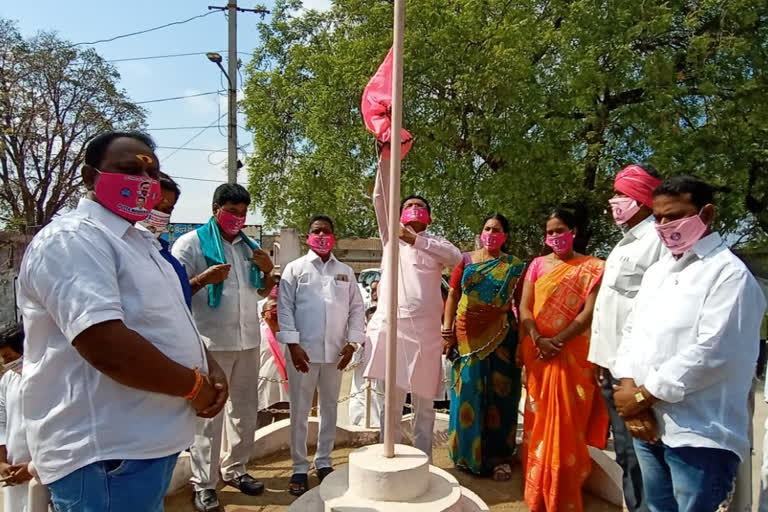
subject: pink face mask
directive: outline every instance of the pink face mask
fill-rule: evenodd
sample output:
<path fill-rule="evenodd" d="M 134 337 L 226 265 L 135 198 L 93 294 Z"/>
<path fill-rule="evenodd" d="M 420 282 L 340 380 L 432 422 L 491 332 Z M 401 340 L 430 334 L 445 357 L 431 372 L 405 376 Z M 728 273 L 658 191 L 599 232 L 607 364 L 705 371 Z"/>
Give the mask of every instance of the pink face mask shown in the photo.
<path fill-rule="evenodd" d="M 419 222 L 427 225 L 431 224 L 431 219 L 429 211 L 426 208 L 418 206 L 410 206 L 402 210 L 400 221 L 405 226 L 411 222 Z"/>
<path fill-rule="evenodd" d="M 574 241 L 574 235 L 572 231 L 568 231 L 559 235 L 547 235 L 545 242 L 548 247 L 552 248 L 553 252 L 558 255 L 567 253 L 572 249 Z"/>
<path fill-rule="evenodd" d="M 490 232 L 484 231 L 481 235 L 481 240 L 483 245 L 486 249 L 493 250 L 497 250 L 502 247 L 505 242 L 507 237 L 505 233 L 501 232 Z"/>
<path fill-rule="evenodd" d="M 307 238 L 307 244 L 309 248 L 319 255 L 323 256 L 330 253 L 335 244 L 335 236 L 332 234 L 326 234 L 309 234 Z"/>
<path fill-rule="evenodd" d="M 246 221 L 246 216 L 238 216 L 220 208 L 217 220 L 219 227 L 227 234 L 231 236 L 237 235 L 244 226 Z"/>
<path fill-rule="evenodd" d="M 664 223 L 666 224 L 656 225 L 656 229 L 659 236 L 662 241 L 669 249 L 672 254 L 677 256 L 681 255 L 693 247 L 707 230 L 706 224 L 702 221 L 699 215 L 695 215 Z"/>
<path fill-rule="evenodd" d="M 625 224 L 640 210 L 641 206 L 638 202 L 630 197 L 626 196 L 624 197 L 616 197 L 609 200 L 609 202 L 612 208 L 612 212 L 615 222 L 619 225 Z"/>
<path fill-rule="evenodd" d="M 161 199 L 161 189 L 159 181 L 143 176 L 132 175 L 119 173 L 105 173 L 96 169 L 99 175 L 95 184 L 94 193 L 100 204 L 117 215 L 131 222 L 136 222 L 146 219 L 153 208 Z"/>

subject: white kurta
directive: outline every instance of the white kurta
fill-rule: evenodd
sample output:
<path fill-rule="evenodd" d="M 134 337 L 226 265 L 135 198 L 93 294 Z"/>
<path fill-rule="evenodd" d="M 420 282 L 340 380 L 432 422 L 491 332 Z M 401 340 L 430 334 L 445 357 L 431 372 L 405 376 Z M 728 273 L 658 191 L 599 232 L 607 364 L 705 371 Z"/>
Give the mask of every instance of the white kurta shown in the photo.
<path fill-rule="evenodd" d="M 442 365 L 442 345 L 441 330 L 443 307 L 441 291 L 442 269 L 459 264 L 462 257 L 460 251 L 446 239 L 422 231 L 417 236 L 413 246 L 397 238 L 399 252 L 397 332 L 398 336 L 397 357 L 397 387 L 425 398 L 437 398 L 441 396 Z M 378 290 L 378 308 L 368 326 L 367 333 L 372 346 L 371 357 L 365 372 L 366 377 L 384 380 L 386 373 L 386 323 L 389 295 L 387 276 L 383 273 Z M 389 161 L 382 161 L 377 176 L 373 197 L 382 243 L 385 247 L 389 241 L 387 218 L 389 199 Z M 387 253 L 385 248 L 383 268 L 387 268 Z"/>
<path fill-rule="evenodd" d="M 280 402 L 289 402 L 289 396 L 285 386 L 281 383 L 274 382 L 272 381 L 282 379 L 274 359 L 268 340 L 268 326 L 262 317 L 261 324 L 260 366 L 258 386 L 258 403 L 260 409 L 268 408 Z M 291 364 L 290 359 L 284 345 L 280 344 L 279 348 L 283 353 L 286 358 L 286 364 Z M 260 317 L 267 299 L 265 299 L 259 303 L 258 309 Z M 261 377 L 268 379 L 271 380 L 265 380 Z"/>
<path fill-rule="evenodd" d="M 6 446 L 8 462 L 13 465 L 31 461 L 31 457 L 27 445 L 23 424 L 21 398 L 21 389 L 22 381 L 20 373 L 13 370 L 7 370 L 0 379 L 0 444 Z M 3 502 L 5 511 L 22 512 L 26 511 L 27 502 L 28 484 L 10 486 L 3 488 Z"/>

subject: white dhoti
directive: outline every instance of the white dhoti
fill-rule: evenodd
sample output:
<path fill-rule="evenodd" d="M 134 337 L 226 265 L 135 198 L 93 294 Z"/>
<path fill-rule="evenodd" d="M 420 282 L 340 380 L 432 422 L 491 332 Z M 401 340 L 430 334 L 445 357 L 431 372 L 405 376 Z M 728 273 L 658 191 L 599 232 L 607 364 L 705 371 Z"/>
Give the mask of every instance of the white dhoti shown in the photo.
<path fill-rule="evenodd" d="M 383 400 L 384 386 L 381 381 L 374 379 L 367 381 L 364 376 L 366 364 L 371 357 L 366 357 L 371 351 L 371 344 L 369 343 L 360 348 L 354 355 L 350 365 L 358 364 L 354 371 L 350 393 L 351 397 L 349 401 L 349 419 L 351 424 L 359 426 L 365 426 L 366 406 L 366 389 L 369 381 L 371 386 L 370 399 L 370 426 L 378 428 L 380 424 L 379 418 L 383 411 L 384 405 Z"/>
<path fill-rule="evenodd" d="M 211 351 L 210 353 L 222 369 L 229 383 L 229 397 L 224 409 L 216 417 L 208 419 L 199 419 L 194 443 L 190 449 L 192 478 L 190 480 L 196 491 L 204 489 L 215 489 L 219 478 L 219 464 L 221 460 L 221 476 L 227 482 L 247 473 L 246 466 L 251 456 L 257 420 L 258 404 L 257 384 L 259 372 L 259 348 L 241 351 Z M 229 449 L 221 459 L 222 433 L 225 426 Z"/>
<path fill-rule="evenodd" d="M 17 485 L 3 487 L 3 510 L 9 512 L 27 512 L 28 494 L 28 483 Z"/>
<path fill-rule="evenodd" d="M 287 365 L 290 401 L 291 451 L 294 474 L 307 474 L 310 466 L 307 456 L 308 419 L 311 408 L 315 389 L 317 389 L 320 421 L 317 446 L 314 462 L 316 469 L 332 467 L 331 454 L 335 443 L 338 403 L 342 376 L 342 372 L 337 369 L 337 363 L 310 363 L 308 373 L 299 373 L 291 363 Z"/>

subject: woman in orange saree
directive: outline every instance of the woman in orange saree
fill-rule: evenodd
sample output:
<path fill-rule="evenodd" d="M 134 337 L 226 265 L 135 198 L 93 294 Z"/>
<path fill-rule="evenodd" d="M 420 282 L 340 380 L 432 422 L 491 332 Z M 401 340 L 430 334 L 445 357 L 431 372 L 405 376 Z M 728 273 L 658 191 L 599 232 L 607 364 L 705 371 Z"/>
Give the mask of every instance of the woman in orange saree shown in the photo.
<path fill-rule="evenodd" d="M 524 417 L 523 446 L 524 495 L 527 506 L 534 512 L 582 512 L 582 486 L 590 471 L 591 463 L 587 444 L 604 448 L 607 437 L 608 413 L 595 380 L 593 365 L 587 361 L 592 311 L 604 268 L 604 261 L 574 252 L 573 243 L 581 224 L 575 211 L 559 207 L 549 218 L 546 226 L 547 244 L 553 250 L 552 254 L 537 258 L 531 263 L 524 283 L 520 309 L 522 342 L 519 351 L 519 357 L 525 367 L 527 396 Z"/>

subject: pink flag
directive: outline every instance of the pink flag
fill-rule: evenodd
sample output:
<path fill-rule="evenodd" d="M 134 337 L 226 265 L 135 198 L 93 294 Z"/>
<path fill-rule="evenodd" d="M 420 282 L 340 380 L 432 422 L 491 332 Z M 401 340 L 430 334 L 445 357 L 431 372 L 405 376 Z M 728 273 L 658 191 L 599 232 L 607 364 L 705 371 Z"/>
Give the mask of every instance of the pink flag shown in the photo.
<path fill-rule="evenodd" d="M 285 390 L 288 391 L 286 364 L 286 360 L 283 353 L 280 349 L 280 347 L 271 328 L 268 325 L 266 329 L 269 347 L 279 374 L 280 374 Z"/>
<path fill-rule="evenodd" d="M 391 114 L 392 92 L 393 53 L 391 48 L 387 56 L 364 90 L 362 98 L 361 109 L 366 128 L 374 134 L 381 143 L 388 143 L 391 139 Z M 413 137 L 406 129 L 401 128 L 401 159 L 405 157 L 412 145 Z M 385 145 L 381 153 L 384 158 L 390 158 L 389 146 Z"/>

